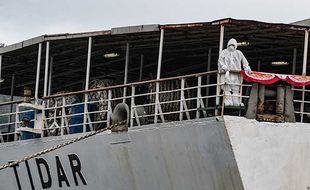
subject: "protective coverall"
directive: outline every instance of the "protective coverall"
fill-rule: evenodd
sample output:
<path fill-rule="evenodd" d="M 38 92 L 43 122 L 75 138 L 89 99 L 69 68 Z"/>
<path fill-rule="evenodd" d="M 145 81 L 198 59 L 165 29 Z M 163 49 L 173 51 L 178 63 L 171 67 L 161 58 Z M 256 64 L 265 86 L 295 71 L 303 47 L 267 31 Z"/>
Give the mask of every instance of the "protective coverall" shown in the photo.
<path fill-rule="evenodd" d="M 237 41 L 234 39 L 230 39 L 227 45 L 227 49 L 224 49 L 221 53 L 219 57 L 218 63 L 218 67 L 220 75 L 220 79 L 221 87 L 224 92 L 224 104 L 229 106 L 233 105 L 234 106 L 244 105 L 240 102 L 240 93 L 241 77 L 239 73 L 237 72 L 241 70 L 241 64 L 242 62 L 243 69 L 247 72 L 251 72 L 251 69 L 247 60 L 243 54 L 240 50 L 237 50 Z M 235 72 L 229 72 L 231 71 L 237 71 Z"/>

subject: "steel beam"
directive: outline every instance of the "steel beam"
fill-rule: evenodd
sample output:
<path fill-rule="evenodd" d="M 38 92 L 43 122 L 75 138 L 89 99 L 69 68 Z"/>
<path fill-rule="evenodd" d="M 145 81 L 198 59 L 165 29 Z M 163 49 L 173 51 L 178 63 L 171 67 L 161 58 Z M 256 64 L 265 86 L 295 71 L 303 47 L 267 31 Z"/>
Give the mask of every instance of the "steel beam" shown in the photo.
<path fill-rule="evenodd" d="M 297 52 L 297 48 L 294 48 L 293 53 L 293 57 L 292 70 L 292 74 L 295 75 L 296 73 L 296 66 Z"/>
<path fill-rule="evenodd" d="M 143 73 L 144 58 L 144 56 L 145 55 L 141 54 L 140 59 L 140 68 L 139 77 L 139 81 L 142 81 Z"/>
<path fill-rule="evenodd" d="M 48 78 L 49 62 L 49 49 L 50 43 L 48 40 L 46 43 L 46 50 L 45 65 L 45 70 L 44 85 L 44 96 L 47 96 L 48 84 Z"/>
<path fill-rule="evenodd" d="M 305 34 L 304 45 L 304 49 L 303 62 L 303 66 L 302 75 L 306 75 L 307 63 L 308 50 L 309 36 L 309 30 L 305 30 Z"/>
<path fill-rule="evenodd" d="M 160 36 L 159 53 L 158 57 L 157 76 L 157 80 L 161 79 L 160 78 L 161 72 L 162 56 L 163 47 L 164 35 L 164 29 L 161 29 Z M 159 103 L 159 84 L 160 83 L 156 82 L 156 86 L 155 101 L 155 110 L 154 123 L 157 123 L 158 119 L 158 112 L 160 104 Z"/>
<path fill-rule="evenodd" d="M 219 57 L 223 49 L 224 43 L 224 25 L 221 25 L 220 28 L 220 36 L 219 51 Z M 219 104 L 220 96 L 219 98 L 220 92 L 220 86 L 221 85 L 217 85 L 216 92 L 216 103 L 217 107 Z M 217 76 L 217 84 L 219 84 L 220 81 L 219 74 Z"/>
<path fill-rule="evenodd" d="M 85 85 L 85 90 L 88 90 L 89 89 L 89 85 L 90 71 L 91 54 L 92 44 L 92 37 L 89 37 L 88 43 L 88 47 L 87 62 L 86 74 Z"/>
<path fill-rule="evenodd" d="M 128 73 L 129 57 L 130 45 L 127 41 L 126 46 L 126 53 L 125 64 L 124 79 L 124 84 L 127 84 L 128 82 Z M 123 97 L 124 97 L 126 97 L 127 88 L 125 87 L 124 86 L 123 93 Z M 125 104 L 125 100 L 127 99 L 124 98 L 123 101 Z"/>
<path fill-rule="evenodd" d="M 164 34 L 164 29 L 161 29 L 160 38 L 159 52 L 158 59 L 157 75 L 157 79 L 160 79 L 161 75 L 161 71 L 162 57 L 163 48 Z"/>
<path fill-rule="evenodd" d="M 40 77 L 40 73 L 41 57 L 42 47 L 42 43 L 39 43 L 38 48 L 37 66 L 36 76 L 35 91 L 35 102 L 37 105 L 38 97 L 39 85 Z"/>
<path fill-rule="evenodd" d="M 309 30 L 305 30 L 304 45 L 303 63 L 302 74 L 304 76 L 306 76 L 307 66 L 308 47 L 309 39 Z M 300 108 L 301 116 L 301 122 L 303 122 L 304 108 L 305 92 L 305 86 L 303 86 L 302 89 L 302 100 Z"/>
<path fill-rule="evenodd" d="M 49 70 L 50 68 L 49 73 L 49 79 L 48 82 L 49 80 L 48 89 L 48 96 L 51 95 L 51 90 L 52 80 L 53 66 L 53 57 L 50 57 L 50 61 Z"/>

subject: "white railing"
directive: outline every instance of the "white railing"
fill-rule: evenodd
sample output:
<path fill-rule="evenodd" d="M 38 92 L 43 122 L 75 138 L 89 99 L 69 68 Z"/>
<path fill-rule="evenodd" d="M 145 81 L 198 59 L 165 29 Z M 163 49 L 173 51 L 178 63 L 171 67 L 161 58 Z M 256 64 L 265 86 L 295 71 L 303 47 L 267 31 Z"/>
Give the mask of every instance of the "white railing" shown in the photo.
<path fill-rule="evenodd" d="M 300 117 L 299 118 L 300 122 L 310 122 L 310 99 L 308 98 L 310 94 L 310 90 L 306 89 L 306 87 L 305 86 L 298 88 L 296 87 L 292 88 L 292 89 L 294 93 L 294 101 L 295 115 Z"/>
<path fill-rule="evenodd" d="M 43 98 L 42 105 L 43 124 L 41 137 L 47 136 L 64 135 L 74 133 L 91 131 L 110 126 L 112 123 L 112 111 L 118 103 L 125 102 L 128 106 L 130 110 L 129 124 L 131 127 L 155 123 L 160 123 L 196 119 L 203 117 L 214 116 L 217 110 L 222 110 L 220 106 L 215 104 L 216 97 L 223 97 L 222 93 L 217 96 L 216 91 L 217 86 L 216 79 L 217 71 L 207 72 L 155 80 L 139 82 L 128 84 L 87 90 L 53 95 Z M 1 142 L 19 139 L 20 134 L 17 129 L 20 127 L 22 114 L 28 111 L 19 111 L 18 103 L 14 103 L 17 112 L 0 114 L 0 117 L 14 116 L 14 120 L 0 124 L 0 126 L 14 126 L 12 132 L 7 132 L 0 134 L 0 138 Z M 242 87 L 251 87 L 251 85 L 243 84 L 240 90 L 244 92 L 239 96 L 241 100 L 249 98 L 242 89 Z M 213 81 L 213 83 L 207 83 L 207 81 Z M 124 88 L 127 92 L 124 96 Z M 30 118 L 33 121 L 37 118 Z"/>

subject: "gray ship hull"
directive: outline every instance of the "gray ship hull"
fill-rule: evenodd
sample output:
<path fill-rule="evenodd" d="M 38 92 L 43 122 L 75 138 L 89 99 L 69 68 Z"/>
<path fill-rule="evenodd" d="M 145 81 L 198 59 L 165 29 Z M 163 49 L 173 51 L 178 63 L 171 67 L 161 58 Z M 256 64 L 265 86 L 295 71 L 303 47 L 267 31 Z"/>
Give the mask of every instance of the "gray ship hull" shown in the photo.
<path fill-rule="evenodd" d="M 305 124 L 285 124 L 259 123 L 253 120 L 237 117 L 225 117 L 219 121 L 214 118 L 135 127 L 124 133 L 100 134 L 51 152 L 39 157 L 20 164 L 14 168 L 7 168 L 0 171 L 0 189 L 8 190 L 13 189 L 95 189 L 118 190 L 234 190 L 244 189 L 248 190 L 261 189 L 286 190 L 293 189 L 308 189 L 310 173 L 310 142 L 309 137 L 310 127 Z M 69 140 L 83 134 L 58 137 L 38 139 L 1 144 L 1 164 L 15 160 Z"/>

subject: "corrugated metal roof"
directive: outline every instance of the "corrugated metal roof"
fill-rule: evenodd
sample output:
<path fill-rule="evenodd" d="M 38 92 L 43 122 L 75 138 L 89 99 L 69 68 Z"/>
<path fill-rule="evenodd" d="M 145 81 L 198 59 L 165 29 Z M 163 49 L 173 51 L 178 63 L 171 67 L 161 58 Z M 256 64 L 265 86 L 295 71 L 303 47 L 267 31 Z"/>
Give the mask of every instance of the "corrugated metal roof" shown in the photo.
<path fill-rule="evenodd" d="M 308 19 L 306 19 L 292 23 L 294 25 L 305 26 L 309 26 L 310 28 L 310 18 Z"/>
<path fill-rule="evenodd" d="M 14 44 L 10 45 L 0 48 L 0 54 L 1 54 L 19 49 L 46 41 L 59 40 L 78 38 L 83 38 L 93 36 L 98 36 L 120 34 L 127 34 L 134 33 L 149 32 L 158 31 L 159 28 L 169 29 L 184 28 L 203 27 L 209 25 L 231 24 L 250 25 L 259 25 L 269 27 L 276 27 L 285 29 L 296 30 L 301 30 L 310 29 L 310 19 L 290 24 L 278 23 L 269 23 L 252 20 L 240 20 L 229 18 L 222 19 L 209 22 L 191 23 L 180 24 L 176 24 L 156 25 L 158 24 L 150 25 L 144 25 L 134 26 L 120 27 L 112 28 L 111 30 L 99 31 L 80 33 L 68 33 L 60 34 L 44 35 L 33 38 Z"/>
<path fill-rule="evenodd" d="M 51 41 L 49 54 L 53 59 L 52 93 L 64 90 L 74 91 L 82 88 L 85 77 L 85 69 L 87 57 L 88 37 L 93 36 L 91 60 L 91 79 L 102 79 L 116 81 L 117 85 L 122 83 L 126 49 L 126 44 L 130 43 L 130 64 L 128 82 L 136 82 L 139 74 L 141 55 L 144 55 L 145 64 L 143 71 L 143 80 L 152 79 L 156 74 L 156 69 L 158 58 L 159 39 L 160 35 L 159 29 L 165 29 L 162 76 L 168 77 L 183 74 L 188 74 L 205 71 L 208 54 L 208 49 L 212 49 L 211 69 L 216 69 L 218 56 L 220 24 L 225 24 L 225 33 L 224 38 L 225 44 L 232 37 L 240 41 L 250 42 L 249 46 L 240 48 L 247 57 L 253 68 L 257 68 L 258 60 L 261 64 L 261 71 L 270 71 L 270 61 L 281 60 L 291 62 L 294 48 L 297 50 L 297 57 L 296 72 L 301 71 L 302 66 L 304 43 L 304 30 L 310 29 L 310 27 L 285 24 L 266 23 L 250 20 L 239 20 L 228 18 L 211 22 L 207 22 L 176 24 L 135 26 L 115 28 L 110 30 L 83 33 L 46 35 L 41 36 L 2 48 L 0 48 L 0 54 L 2 54 L 2 78 L 6 79 L 1 85 L 1 93 L 10 95 L 10 80 L 12 73 L 16 73 L 14 94 L 21 92 L 23 86 L 34 86 L 35 82 L 38 53 L 38 43 L 47 41 Z M 41 76 L 44 72 L 44 65 L 46 57 L 46 43 L 42 43 Z M 277 73 L 287 73 L 291 71 L 291 64 L 286 67 L 274 68 Z M 103 54 L 117 52 L 119 57 L 108 59 Z M 41 89 L 43 84 L 43 78 L 40 78 Z"/>

